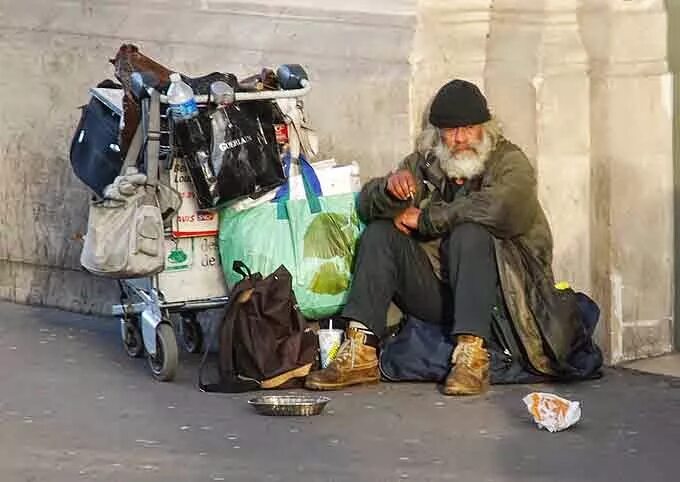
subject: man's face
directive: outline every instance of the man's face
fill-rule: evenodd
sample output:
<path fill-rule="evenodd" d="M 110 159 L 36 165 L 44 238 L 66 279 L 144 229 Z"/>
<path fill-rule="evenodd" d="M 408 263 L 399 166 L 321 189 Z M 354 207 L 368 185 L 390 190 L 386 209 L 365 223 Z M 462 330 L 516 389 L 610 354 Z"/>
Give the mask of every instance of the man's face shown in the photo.
<path fill-rule="evenodd" d="M 481 142 L 483 135 L 483 128 L 481 124 L 473 125 L 452 128 L 443 128 L 440 130 L 442 139 L 445 145 L 450 149 L 453 154 L 458 154 L 467 151 L 474 151 L 474 147 Z"/>

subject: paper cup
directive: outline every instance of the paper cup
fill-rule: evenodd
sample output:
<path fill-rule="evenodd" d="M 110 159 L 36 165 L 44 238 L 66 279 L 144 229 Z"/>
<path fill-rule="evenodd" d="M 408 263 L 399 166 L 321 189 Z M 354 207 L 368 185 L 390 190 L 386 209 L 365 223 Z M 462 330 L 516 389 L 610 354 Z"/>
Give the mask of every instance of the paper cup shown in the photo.
<path fill-rule="evenodd" d="M 319 329 L 318 333 L 320 352 L 320 359 L 322 368 L 326 368 L 335 358 L 343 339 L 344 331 L 339 329 Z"/>

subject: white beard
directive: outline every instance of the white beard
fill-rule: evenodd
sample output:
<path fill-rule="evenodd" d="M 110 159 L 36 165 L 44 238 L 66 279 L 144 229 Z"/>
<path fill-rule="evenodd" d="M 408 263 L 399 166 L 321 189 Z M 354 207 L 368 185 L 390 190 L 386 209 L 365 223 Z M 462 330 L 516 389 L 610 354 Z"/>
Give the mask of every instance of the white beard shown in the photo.
<path fill-rule="evenodd" d="M 475 145 L 472 145 L 470 150 L 453 153 L 440 139 L 433 148 L 434 153 L 439 160 L 442 168 L 450 178 L 461 178 L 468 179 L 481 175 L 485 169 L 488 158 L 493 148 L 492 142 L 490 136 L 485 132 L 483 132 L 482 140 Z"/>

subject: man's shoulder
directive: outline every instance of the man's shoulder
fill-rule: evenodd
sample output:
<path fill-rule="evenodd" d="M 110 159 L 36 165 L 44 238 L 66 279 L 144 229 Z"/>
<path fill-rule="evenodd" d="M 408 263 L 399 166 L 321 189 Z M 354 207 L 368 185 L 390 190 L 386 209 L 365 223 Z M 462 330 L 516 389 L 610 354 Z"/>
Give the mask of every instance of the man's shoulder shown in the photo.
<path fill-rule="evenodd" d="M 498 164 L 515 164 L 532 166 L 530 160 L 521 148 L 504 137 L 501 137 L 498 141 L 498 143 L 492 155 L 493 161 L 491 162 Z"/>
<path fill-rule="evenodd" d="M 406 156 L 405 156 L 402 162 L 402 165 L 414 168 L 422 162 L 426 158 L 423 154 L 417 150 L 415 150 Z"/>
<path fill-rule="evenodd" d="M 506 138 L 501 136 L 498 140 L 497 145 L 495 150 L 500 156 L 511 155 L 520 155 L 525 158 L 527 157 L 521 148 Z"/>

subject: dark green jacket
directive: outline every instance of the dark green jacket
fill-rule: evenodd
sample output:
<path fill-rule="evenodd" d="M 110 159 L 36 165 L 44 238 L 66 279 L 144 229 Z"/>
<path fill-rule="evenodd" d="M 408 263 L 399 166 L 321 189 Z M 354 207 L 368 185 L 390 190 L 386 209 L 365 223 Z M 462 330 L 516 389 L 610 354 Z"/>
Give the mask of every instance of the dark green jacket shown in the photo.
<path fill-rule="evenodd" d="M 585 335 L 573 290 L 555 290 L 552 269 L 552 238 L 549 225 L 537 197 L 537 182 L 534 168 L 521 150 L 506 139 L 500 138 L 487 163 L 486 169 L 481 178 L 481 184 L 470 190 L 465 186 L 457 190 L 447 179 L 437 160 L 415 152 L 404 159 L 400 168 L 410 170 L 417 178 L 417 190 L 414 200 L 399 201 L 386 192 L 387 176 L 369 181 L 363 188 L 359 198 L 359 214 L 365 222 L 383 218 L 391 219 L 408 206 L 415 205 L 422 209 L 417 233 L 437 275 L 441 273 L 439 251 L 440 239 L 459 223 L 472 222 L 485 226 L 494 237 L 497 263 L 504 299 L 527 361 L 535 370 L 545 374 L 562 374 L 570 371 L 568 360 L 570 352 L 584 339 Z"/>

